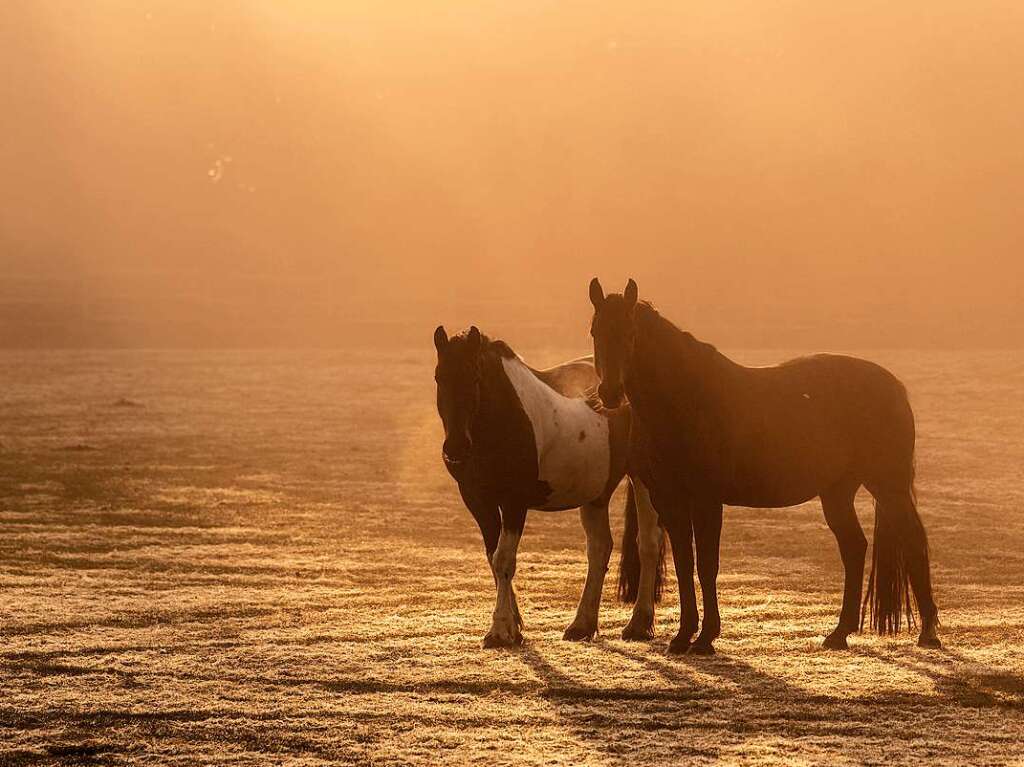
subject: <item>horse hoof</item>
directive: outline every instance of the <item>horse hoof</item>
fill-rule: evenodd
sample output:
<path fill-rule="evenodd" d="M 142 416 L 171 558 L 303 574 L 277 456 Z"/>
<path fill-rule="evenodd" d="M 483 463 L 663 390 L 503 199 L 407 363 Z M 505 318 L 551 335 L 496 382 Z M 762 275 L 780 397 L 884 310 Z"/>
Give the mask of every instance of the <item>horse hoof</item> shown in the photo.
<path fill-rule="evenodd" d="M 563 635 L 563 640 L 579 642 L 582 641 L 591 641 L 596 633 L 596 629 L 592 629 L 584 627 L 579 627 L 573 624 L 566 629 Z"/>
<path fill-rule="evenodd" d="M 506 648 L 518 646 L 523 644 L 523 637 L 521 633 L 510 636 L 505 636 L 492 632 L 486 635 L 482 641 L 482 647 L 485 649 Z"/>
<path fill-rule="evenodd" d="M 651 641 L 654 637 L 654 631 L 653 626 L 636 625 L 629 623 L 622 631 L 621 638 L 626 641 Z"/>
<path fill-rule="evenodd" d="M 716 654 L 713 647 L 710 643 L 694 642 L 688 649 L 688 654 L 704 656 L 710 656 Z"/>
<path fill-rule="evenodd" d="M 671 655 L 682 655 L 687 653 L 690 647 L 690 642 L 688 638 L 681 638 L 677 637 L 672 640 L 667 647 L 666 654 Z"/>
<path fill-rule="evenodd" d="M 850 649 L 845 634 L 833 633 L 826 637 L 823 643 L 823 648 L 830 650 L 845 650 Z"/>
<path fill-rule="evenodd" d="M 942 649 L 942 644 L 938 637 L 934 636 L 926 636 L 922 635 L 919 638 L 917 643 L 919 647 L 930 649 Z"/>

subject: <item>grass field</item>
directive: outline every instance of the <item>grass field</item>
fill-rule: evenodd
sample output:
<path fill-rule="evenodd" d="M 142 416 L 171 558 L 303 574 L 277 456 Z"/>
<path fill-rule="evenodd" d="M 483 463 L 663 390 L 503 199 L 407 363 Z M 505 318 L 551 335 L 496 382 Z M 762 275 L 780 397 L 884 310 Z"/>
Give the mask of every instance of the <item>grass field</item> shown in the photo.
<path fill-rule="evenodd" d="M 0 765 L 48 763 L 141 764 L 544 764 L 817 763 L 840 764 L 1024 764 L 1024 353 L 868 353 L 906 380 L 919 420 L 919 498 L 930 536 L 945 650 L 921 651 L 910 637 L 851 636 L 851 651 L 831 654 L 818 648 L 838 612 L 842 582 L 838 550 L 815 502 L 792 510 L 727 509 L 720 585 L 724 627 L 716 658 L 665 657 L 678 615 L 674 583 L 660 610 L 656 642 L 627 644 L 616 638 L 629 613 L 606 588 L 600 638 L 584 645 L 562 642 L 586 571 L 582 532 L 575 512 L 529 515 L 517 577 L 528 644 L 516 651 L 482 650 L 479 643 L 489 624 L 494 589 L 476 529 L 439 461 L 439 426 L 434 409 L 429 341 L 422 351 L 395 353 L 3 352 L 0 364 Z M 544 350 L 528 356 L 541 365 L 580 350 Z M 872 511 L 864 493 L 857 504 L 870 538 Z M 782 353 L 736 354 L 747 363 L 781 359 Z M 615 535 L 621 527 L 621 497 L 612 502 Z"/>

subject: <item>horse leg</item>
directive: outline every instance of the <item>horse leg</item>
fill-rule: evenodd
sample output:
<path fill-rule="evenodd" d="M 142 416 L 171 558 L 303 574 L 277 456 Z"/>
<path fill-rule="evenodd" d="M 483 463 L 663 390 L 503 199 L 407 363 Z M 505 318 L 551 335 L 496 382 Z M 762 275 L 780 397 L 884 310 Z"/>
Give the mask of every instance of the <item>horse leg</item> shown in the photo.
<path fill-rule="evenodd" d="M 501 520 L 497 501 L 487 498 L 481 493 L 472 488 L 460 484 L 459 489 L 465 505 L 476 521 L 482 534 L 487 559 L 489 566 L 494 552 L 497 546 L 500 532 Z"/>
<path fill-rule="evenodd" d="M 721 625 L 717 593 L 717 578 L 719 570 L 720 541 L 723 513 L 723 505 L 718 502 L 694 504 L 692 518 L 697 554 L 697 569 L 702 591 L 704 613 L 701 632 L 689 649 L 691 654 L 708 655 L 714 654 L 713 641 L 720 635 Z"/>
<path fill-rule="evenodd" d="M 658 516 L 651 502 L 648 490 L 642 482 L 632 480 L 637 507 L 638 523 L 638 545 L 641 564 L 639 585 L 632 615 L 630 620 L 622 632 L 622 639 L 645 641 L 654 638 L 654 620 L 655 602 L 657 595 L 657 578 L 662 552 L 663 531 L 659 524 Z"/>
<path fill-rule="evenodd" d="M 612 548 L 612 538 L 609 524 L 608 503 L 589 503 L 580 508 L 581 521 L 586 535 L 587 545 L 588 571 L 575 618 L 564 632 L 563 639 L 572 641 L 589 640 L 598 632 L 598 615 L 604 581 Z"/>
<path fill-rule="evenodd" d="M 525 523 L 526 513 L 525 507 L 501 508 L 501 529 L 496 549 L 491 559 L 492 568 L 497 588 L 496 606 L 492 618 L 492 627 L 482 642 L 485 648 L 517 645 L 522 643 L 521 622 L 511 581 L 515 575 L 517 551 Z"/>
<path fill-rule="evenodd" d="M 680 627 L 678 633 L 670 642 L 667 652 L 671 654 L 684 654 L 689 648 L 691 639 L 698 629 L 698 617 L 693 576 L 694 565 L 693 550 L 693 533 L 687 507 L 683 504 L 670 519 L 666 519 L 667 515 L 658 515 L 665 523 L 672 546 L 672 552 L 680 595 Z"/>
<path fill-rule="evenodd" d="M 497 501 L 487 499 L 471 488 L 460 484 L 459 489 L 465 504 L 477 523 L 482 535 L 489 570 L 493 573 L 492 559 L 498 544 L 501 527 L 501 517 Z"/>
<path fill-rule="evenodd" d="M 846 483 L 821 494 L 821 502 L 826 522 L 837 540 L 844 569 L 844 595 L 837 627 L 824 639 L 824 649 L 848 649 L 847 636 L 859 629 L 859 615 L 863 586 L 863 578 L 867 541 L 855 511 L 854 500 L 859 484 Z"/>

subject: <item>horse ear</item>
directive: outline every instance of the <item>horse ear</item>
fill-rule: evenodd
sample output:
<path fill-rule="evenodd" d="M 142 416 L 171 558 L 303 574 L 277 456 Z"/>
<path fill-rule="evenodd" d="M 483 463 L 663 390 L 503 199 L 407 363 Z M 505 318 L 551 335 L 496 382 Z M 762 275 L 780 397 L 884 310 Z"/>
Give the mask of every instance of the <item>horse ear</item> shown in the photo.
<path fill-rule="evenodd" d="M 482 338 L 481 337 L 481 333 L 475 325 L 470 327 L 467 337 L 469 343 L 470 349 L 474 352 L 478 351 L 481 345 Z"/>
<path fill-rule="evenodd" d="M 603 289 L 597 277 L 595 277 L 590 281 L 589 291 L 590 299 L 595 309 L 599 309 L 603 303 L 605 298 Z"/>
<path fill-rule="evenodd" d="M 623 296 L 628 306 L 631 307 L 637 302 L 638 294 L 638 287 L 634 280 L 630 277 L 624 291 Z"/>
<path fill-rule="evenodd" d="M 439 354 L 446 347 L 449 339 L 443 325 L 439 325 L 434 332 L 434 344 Z"/>

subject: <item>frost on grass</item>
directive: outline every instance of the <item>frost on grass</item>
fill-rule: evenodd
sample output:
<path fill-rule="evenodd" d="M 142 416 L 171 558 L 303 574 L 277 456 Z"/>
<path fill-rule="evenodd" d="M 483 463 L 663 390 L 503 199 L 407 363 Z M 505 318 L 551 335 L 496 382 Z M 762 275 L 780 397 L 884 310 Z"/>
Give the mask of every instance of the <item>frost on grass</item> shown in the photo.
<path fill-rule="evenodd" d="M 269 355 L 147 355 L 143 363 L 115 355 L 20 357 L 17 366 L 0 364 L 0 384 L 10 402 L 0 454 L 0 690 L 0 764 L 90 763 L 349 764 L 887 764 L 1020 762 L 1024 722 L 1024 492 L 1017 478 L 1024 458 L 1024 415 L 1007 386 L 990 385 L 1024 368 L 1024 359 L 934 354 L 871 354 L 906 378 L 919 419 L 919 493 L 932 547 L 946 652 L 919 651 L 911 638 L 852 637 L 850 653 L 824 653 L 818 646 L 837 616 L 842 582 L 838 552 L 816 503 L 785 511 L 730 509 L 725 523 L 721 585 L 724 631 L 716 658 L 664 657 L 678 614 L 674 587 L 659 610 L 656 642 L 636 645 L 616 639 L 630 612 L 605 593 L 601 636 L 591 644 L 562 643 L 586 571 L 582 535 L 575 513 L 530 515 L 516 579 L 529 642 L 519 651 L 481 650 L 492 608 L 493 586 L 476 529 L 439 464 L 429 354 L 391 355 Z M 129 374 L 144 408 L 110 407 L 110 386 Z M 857 507 L 869 530 L 873 511 L 864 496 Z M 620 497 L 612 517 L 618 536 Z"/>

